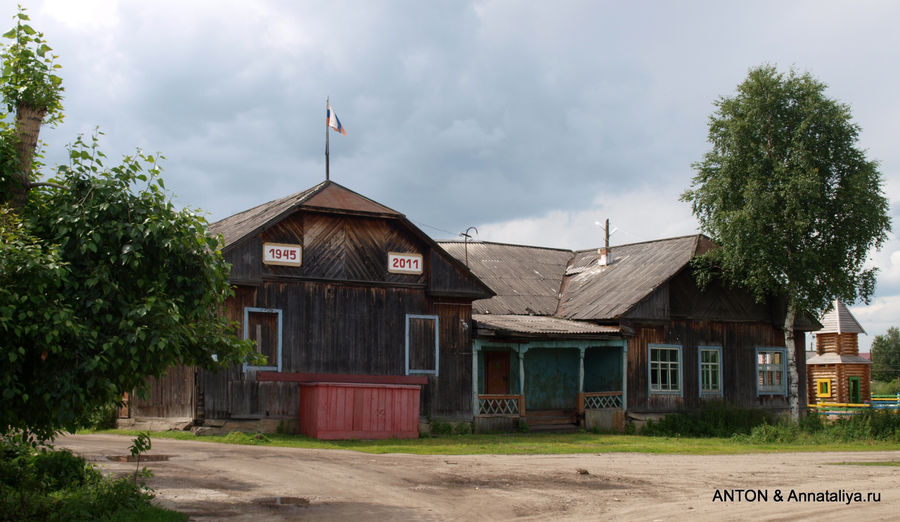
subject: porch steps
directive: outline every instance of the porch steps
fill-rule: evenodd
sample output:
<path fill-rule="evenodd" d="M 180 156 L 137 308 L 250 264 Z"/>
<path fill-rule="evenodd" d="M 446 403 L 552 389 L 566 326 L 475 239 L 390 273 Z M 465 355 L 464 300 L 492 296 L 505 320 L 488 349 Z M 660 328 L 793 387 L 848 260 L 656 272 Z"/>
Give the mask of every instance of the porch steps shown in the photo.
<path fill-rule="evenodd" d="M 579 428 L 577 420 L 577 414 L 575 410 L 532 410 L 527 412 L 526 419 L 527 424 L 530 431 L 543 431 L 562 432 L 577 431 Z"/>

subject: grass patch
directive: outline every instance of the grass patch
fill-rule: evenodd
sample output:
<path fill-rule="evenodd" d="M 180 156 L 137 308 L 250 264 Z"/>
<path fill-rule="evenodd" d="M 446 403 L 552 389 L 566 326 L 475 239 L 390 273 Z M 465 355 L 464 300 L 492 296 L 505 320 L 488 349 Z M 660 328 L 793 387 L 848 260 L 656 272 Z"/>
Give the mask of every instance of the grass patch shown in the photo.
<path fill-rule="evenodd" d="M 215 436 L 196 436 L 188 432 L 156 432 L 151 435 L 155 438 L 299 448 L 348 450 L 374 454 L 397 453 L 428 455 L 479 455 L 483 454 L 518 455 L 606 453 L 634 452 L 639 453 L 696 455 L 739 454 L 766 452 L 866 451 L 883 450 L 900 450 L 900 443 L 891 441 L 820 441 L 810 442 L 801 438 L 790 442 L 769 441 L 763 442 L 736 437 L 722 438 L 678 437 L 596 434 L 586 432 L 572 433 L 521 433 L 446 435 L 415 439 L 324 441 L 313 439 L 300 435 L 266 434 L 263 441 L 250 434 Z M 101 432 L 134 436 L 137 432 L 117 430 Z"/>
<path fill-rule="evenodd" d="M 867 462 L 843 462 L 829 463 L 832 465 L 840 465 L 863 466 L 875 466 L 879 467 L 886 466 L 891 467 L 896 466 L 900 466 L 900 461 L 869 461 Z"/>

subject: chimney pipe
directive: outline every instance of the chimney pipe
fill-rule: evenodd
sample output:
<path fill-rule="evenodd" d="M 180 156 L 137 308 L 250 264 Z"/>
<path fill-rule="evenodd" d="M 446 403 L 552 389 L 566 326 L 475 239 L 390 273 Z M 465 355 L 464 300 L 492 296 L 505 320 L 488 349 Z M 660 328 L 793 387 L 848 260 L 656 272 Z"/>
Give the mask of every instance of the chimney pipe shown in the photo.
<path fill-rule="evenodd" d="M 598 248 L 598 264 L 601 266 L 606 266 L 612 263 L 612 259 L 611 250 L 609 246 L 609 238 L 610 234 L 609 227 L 609 219 L 607 218 L 605 222 L 605 240 L 604 247 Z"/>

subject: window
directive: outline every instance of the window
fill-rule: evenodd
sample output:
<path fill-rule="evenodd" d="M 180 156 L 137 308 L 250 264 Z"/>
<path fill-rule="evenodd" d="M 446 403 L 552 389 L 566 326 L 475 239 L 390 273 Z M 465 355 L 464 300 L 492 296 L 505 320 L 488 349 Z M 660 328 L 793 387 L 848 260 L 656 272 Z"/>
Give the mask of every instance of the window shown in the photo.
<path fill-rule="evenodd" d="M 650 393 L 663 394 L 681 394 L 681 345 L 661 345 L 649 344 L 649 387 Z"/>
<path fill-rule="evenodd" d="M 249 365 L 245 363 L 243 367 L 244 371 L 250 369 L 268 371 L 281 371 L 282 337 L 282 311 L 278 309 L 269 309 L 246 307 L 244 311 L 243 325 L 244 329 L 244 339 L 249 339 L 255 341 L 255 350 L 265 358 L 265 362 L 259 365 Z"/>
<path fill-rule="evenodd" d="M 700 392 L 701 397 L 706 396 L 717 396 L 722 395 L 722 351 L 721 347 L 713 346 L 699 346 L 699 358 Z"/>
<path fill-rule="evenodd" d="M 785 349 L 781 348 L 757 348 L 756 353 L 757 389 L 757 395 L 786 395 L 786 364 Z"/>
<path fill-rule="evenodd" d="M 831 397 L 831 379 L 816 379 L 816 396 L 822 398 Z"/>
<path fill-rule="evenodd" d="M 430 315 L 420 315 L 406 314 L 406 374 L 427 374 L 438 375 L 439 349 L 439 339 L 438 316 Z"/>

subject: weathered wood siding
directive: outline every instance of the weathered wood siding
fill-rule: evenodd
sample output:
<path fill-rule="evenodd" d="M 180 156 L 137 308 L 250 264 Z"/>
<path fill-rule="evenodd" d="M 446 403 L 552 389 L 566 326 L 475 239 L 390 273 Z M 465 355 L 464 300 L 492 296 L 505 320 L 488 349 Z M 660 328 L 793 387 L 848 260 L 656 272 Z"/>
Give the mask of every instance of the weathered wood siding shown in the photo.
<path fill-rule="evenodd" d="M 236 295 L 228 301 L 226 316 L 241 324 L 246 306 L 282 310 L 282 372 L 378 375 L 406 375 L 406 315 L 438 316 L 439 344 L 438 376 L 429 375 L 420 402 L 423 415 L 456 417 L 471 416 L 471 298 L 457 297 L 484 293 L 458 265 L 394 220 L 302 210 L 291 215 L 225 253 L 232 265 L 232 278 L 238 285 Z M 296 383 L 256 382 L 253 372 L 244 373 L 239 366 L 217 372 L 202 372 L 201 381 L 205 418 L 233 418 L 296 417 L 299 405 L 299 388 Z M 262 243 L 266 242 L 302 244 L 302 267 L 291 267 L 261 264 Z M 393 274 L 387 268 L 387 252 L 422 253 L 424 265 L 422 274 Z M 436 365 L 432 354 L 414 363 L 432 367 Z"/>
<path fill-rule="evenodd" d="M 698 346 L 722 346 L 722 374 L 723 400 L 731 404 L 744 407 L 788 408 L 787 396 L 763 395 L 757 397 L 756 386 L 756 347 L 784 347 L 784 333 L 767 323 L 730 323 L 718 321 L 698 321 L 678 320 L 662 325 L 632 325 L 637 335 L 628 339 L 628 410 L 636 412 L 666 412 L 684 408 L 698 407 L 701 403 L 699 389 Z M 681 369 L 682 373 L 681 395 L 653 394 L 649 392 L 648 360 L 650 344 L 678 345 L 682 347 Z M 799 382 L 806 383 L 803 332 L 795 332 L 795 341 Z M 805 406 L 803 395 L 801 391 L 801 407 Z"/>
<path fill-rule="evenodd" d="M 131 393 L 129 407 L 131 416 L 136 418 L 145 417 L 162 417 L 191 419 L 194 415 L 194 377 L 195 371 L 193 367 L 178 366 L 169 369 L 165 375 L 158 378 L 149 377 L 147 385 L 148 396 L 143 399 Z"/>

